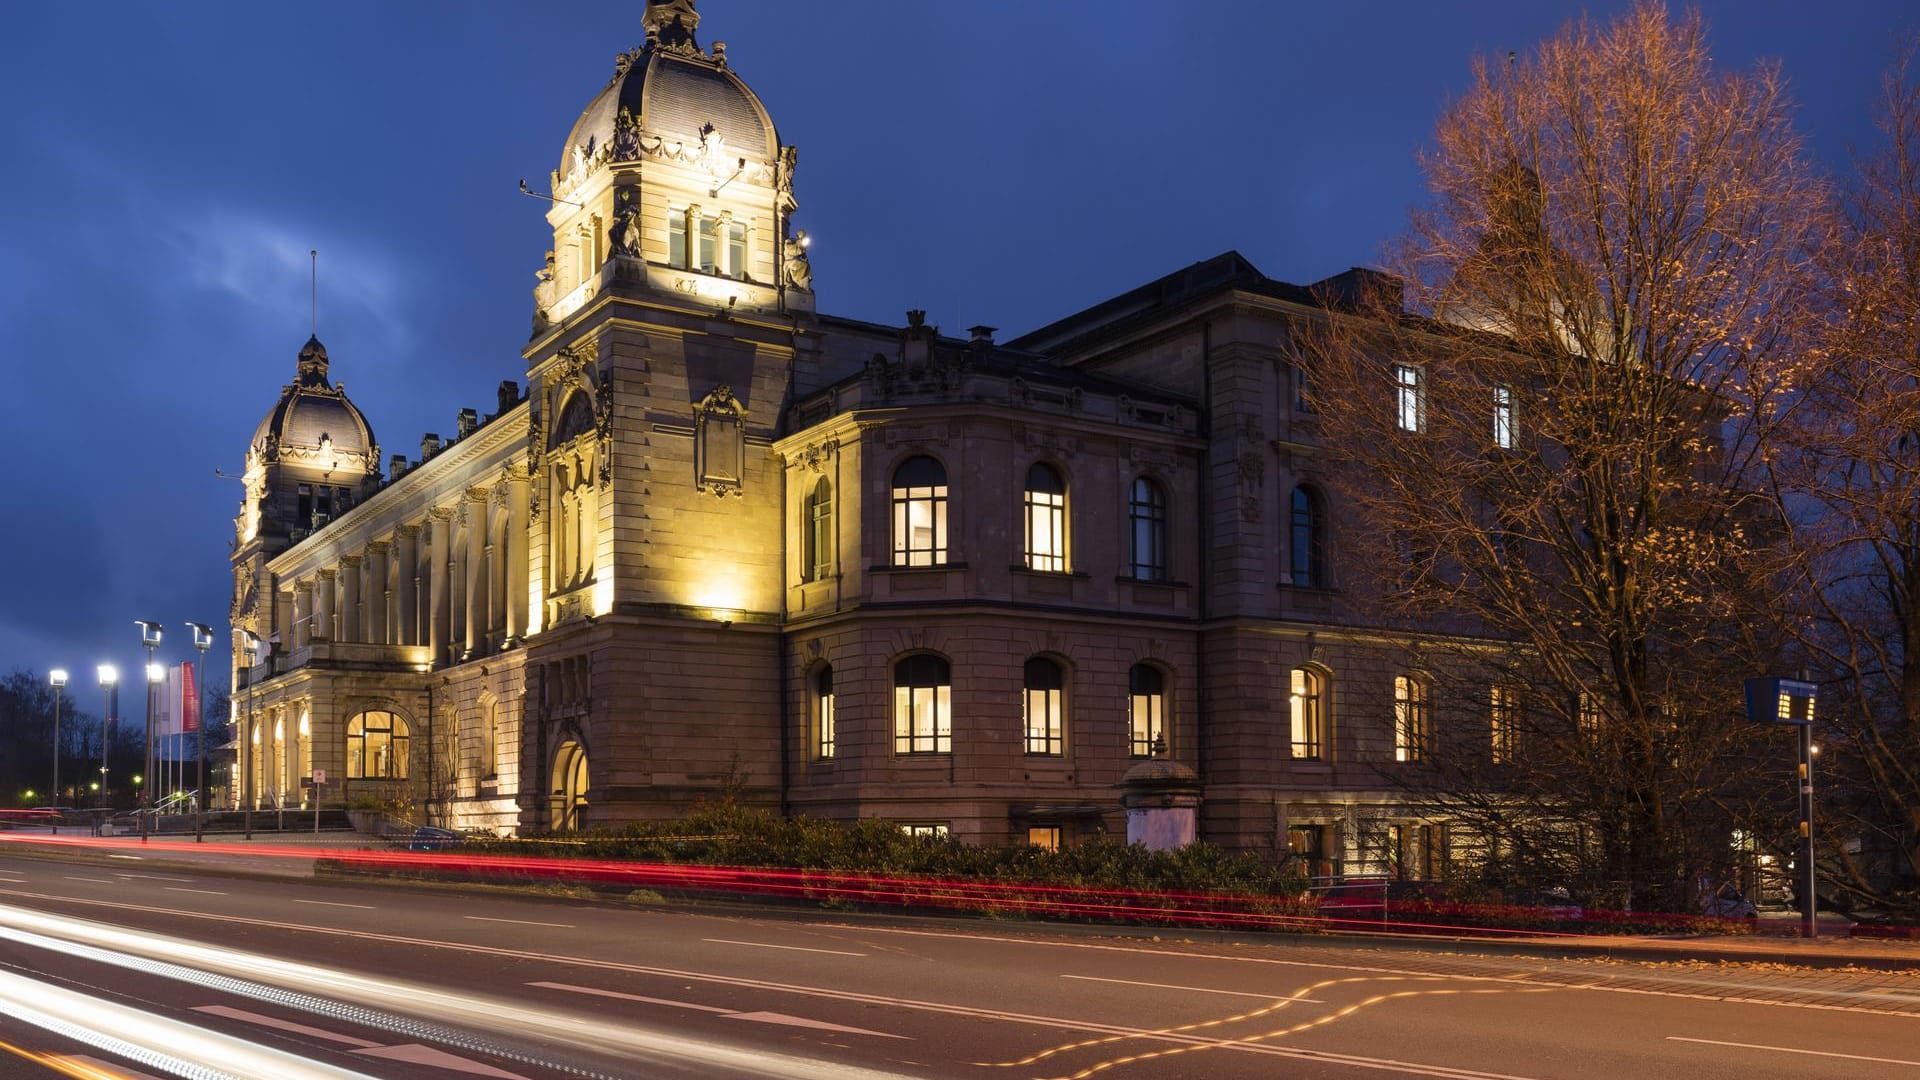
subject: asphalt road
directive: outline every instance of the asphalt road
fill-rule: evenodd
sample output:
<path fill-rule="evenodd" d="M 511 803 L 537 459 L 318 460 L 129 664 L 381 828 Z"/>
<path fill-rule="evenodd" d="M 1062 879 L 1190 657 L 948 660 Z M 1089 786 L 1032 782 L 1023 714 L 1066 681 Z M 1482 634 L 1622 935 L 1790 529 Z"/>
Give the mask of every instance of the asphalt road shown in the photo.
<path fill-rule="evenodd" d="M 995 923 L 644 907 L 378 883 L 251 879 L 118 857 L 0 857 L 0 1076 L 321 1078 L 326 1077 L 720 1078 L 1037 1077 L 1349 1078 L 1396 1075 L 1467 1079 L 1920 1077 L 1920 977 L 1883 973 L 1532 959 L 1302 939 L 1229 943 Z"/>

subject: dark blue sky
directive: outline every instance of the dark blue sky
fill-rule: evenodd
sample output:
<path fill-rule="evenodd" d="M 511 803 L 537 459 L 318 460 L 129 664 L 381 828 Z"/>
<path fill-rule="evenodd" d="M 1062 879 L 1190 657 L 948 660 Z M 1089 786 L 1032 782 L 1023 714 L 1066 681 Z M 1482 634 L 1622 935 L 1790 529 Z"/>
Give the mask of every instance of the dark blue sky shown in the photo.
<path fill-rule="evenodd" d="M 136 616 L 169 622 L 169 658 L 190 656 L 181 621 L 224 623 L 229 597 L 227 558 L 240 487 L 214 471 L 238 472 L 249 435 L 289 379 L 308 330 L 307 249 L 320 249 L 319 328 L 338 378 L 369 417 L 386 453 L 417 455 L 422 431 L 450 432 L 459 407 L 489 411 L 496 382 L 521 376 L 534 276 L 549 241 L 540 204 L 515 192 L 521 176 L 542 189 L 575 116 L 610 75 L 615 54 L 641 41 L 641 0 L 266 3 L 12 4 L 0 44 L 0 264 L 0 455 L 10 465 L 0 535 L 0 668 L 69 666 L 88 687 L 96 661 L 137 662 Z M 973 2 L 701 0 L 703 45 L 719 39 L 800 154 L 798 223 L 810 231 L 821 310 L 895 323 L 913 306 L 950 331 L 985 322 L 1011 336 L 1195 260 L 1236 247 L 1270 275 L 1304 283 L 1371 260 L 1422 196 L 1414 156 L 1475 55 L 1528 49 L 1580 9 L 1541 2 L 1306 4 L 1217 0 L 980 0 Z M 1719 63 L 1780 60 L 1803 107 L 1802 126 L 1821 161 L 1837 171 L 1873 136 L 1868 108 L 1896 36 L 1915 27 L 1901 3 L 1707 3 Z"/>

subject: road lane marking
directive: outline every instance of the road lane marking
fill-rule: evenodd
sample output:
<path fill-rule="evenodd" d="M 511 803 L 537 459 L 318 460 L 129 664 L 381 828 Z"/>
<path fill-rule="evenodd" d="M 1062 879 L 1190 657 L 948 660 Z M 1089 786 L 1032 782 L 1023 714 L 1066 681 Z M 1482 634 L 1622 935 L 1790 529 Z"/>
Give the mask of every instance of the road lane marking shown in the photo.
<path fill-rule="evenodd" d="M 193 888 L 189 888 L 174 886 L 165 886 L 163 890 L 168 891 L 214 895 L 230 895 L 224 891 Z"/>
<path fill-rule="evenodd" d="M 141 861 L 144 857 L 132 855 L 109 853 L 108 858 L 133 861 Z"/>
<path fill-rule="evenodd" d="M 574 928 L 572 924 L 566 924 L 506 918 L 494 918 L 468 915 L 463 917 L 467 920 L 562 928 Z"/>
<path fill-rule="evenodd" d="M 1062 974 L 1062 978 L 1081 981 L 1088 981 L 1192 992 L 1245 997 L 1266 1000 L 1274 1000 L 1287 995 L 1268 993 L 1257 993 L 1129 980 L 1068 974 Z M 1305 1003 L 1326 1003 L 1322 1000 L 1307 998 L 1293 998 L 1293 1000 Z"/>
<path fill-rule="evenodd" d="M 1833 1052 L 1726 1041 L 1675 1036 L 1668 1036 L 1666 1041 L 1673 1041 L 1805 1055 L 1911 1066 L 1920 1066 L 1920 1061 L 1888 1058 Z"/>
<path fill-rule="evenodd" d="M 856 957 L 864 957 L 869 955 L 865 953 L 805 947 L 726 939 L 702 938 L 703 942 L 726 944 L 782 950 Z"/>
<path fill-rule="evenodd" d="M 902 1039 L 908 1037 L 873 1030 L 836 1024 L 782 1013 L 762 1010 L 745 1011 L 569 984 L 550 982 L 530 982 L 529 986 L 705 1012 L 733 1019 L 843 1033 Z"/>
<path fill-rule="evenodd" d="M 392 1046 L 367 1048 L 353 1051 L 354 1053 L 377 1058 L 432 1066 L 443 1069 L 506 1080 L 530 1080 L 520 1074 L 505 1071 L 475 1060 L 459 1057 L 425 1045 L 415 1043 Z"/>
<path fill-rule="evenodd" d="M 128 872 L 116 872 L 115 877 L 182 882 L 190 882 L 196 879 L 162 875 Z"/>
<path fill-rule="evenodd" d="M 378 1047 L 380 1043 L 250 1011 L 221 1005 L 193 1007 L 195 1011 L 349 1045 L 357 1048 Z"/>
<path fill-rule="evenodd" d="M 69 880 L 83 881 L 96 883 L 115 884 L 111 879 L 103 879 L 70 875 L 63 875 Z"/>
<path fill-rule="evenodd" d="M 376 910 L 375 906 L 371 905 L 299 899 L 292 899 L 291 903 L 370 910 Z"/>

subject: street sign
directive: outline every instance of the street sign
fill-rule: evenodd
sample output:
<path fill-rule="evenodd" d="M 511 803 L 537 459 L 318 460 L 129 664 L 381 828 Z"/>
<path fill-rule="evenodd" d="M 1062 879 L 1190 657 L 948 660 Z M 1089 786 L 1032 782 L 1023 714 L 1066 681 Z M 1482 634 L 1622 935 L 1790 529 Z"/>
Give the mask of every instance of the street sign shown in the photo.
<path fill-rule="evenodd" d="M 1817 689 L 1814 683 L 1798 680 L 1767 677 L 1745 680 L 1745 691 L 1748 719 L 1753 722 L 1804 725 L 1812 722 Z"/>
<path fill-rule="evenodd" d="M 312 775 L 312 781 L 315 786 L 322 786 L 327 783 L 325 770 L 319 769 L 314 769 Z"/>

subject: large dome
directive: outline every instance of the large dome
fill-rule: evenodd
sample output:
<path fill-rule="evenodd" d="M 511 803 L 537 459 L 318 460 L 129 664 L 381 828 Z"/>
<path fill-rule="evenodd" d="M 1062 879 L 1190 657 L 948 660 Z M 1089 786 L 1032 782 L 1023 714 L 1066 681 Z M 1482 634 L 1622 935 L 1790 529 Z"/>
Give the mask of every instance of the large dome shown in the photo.
<path fill-rule="evenodd" d="M 619 117 L 625 109 L 641 131 L 690 145 L 699 146 L 709 129 L 723 140 L 728 152 L 769 162 L 778 158 L 779 140 L 771 117 L 753 91 L 727 66 L 724 48 L 717 45 L 711 55 L 701 52 L 692 35 L 698 20 L 690 0 L 650 0 L 646 16 L 647 40 L 644 45 L 617 58 L 614 78 L 587 106 L 569 134 L 556 175 L 567 180 L 581 164 L 615 142 Z"/>
<path fill-rule="evenodd" d="M 378 447 L 366 419 L 345 395 L 344 388 L 331 385 L 327 376 L 327 352 L 316 337 L 311 337 L 299 355 L 297 380 L 284 388 L 278 403 L 256 429 L 251 446 L 255 453 L 275 457 L 287 450 L 306 457 L 328 449 L 336 454 L 357 455 L 364 461 L 373 461 Z"/>

